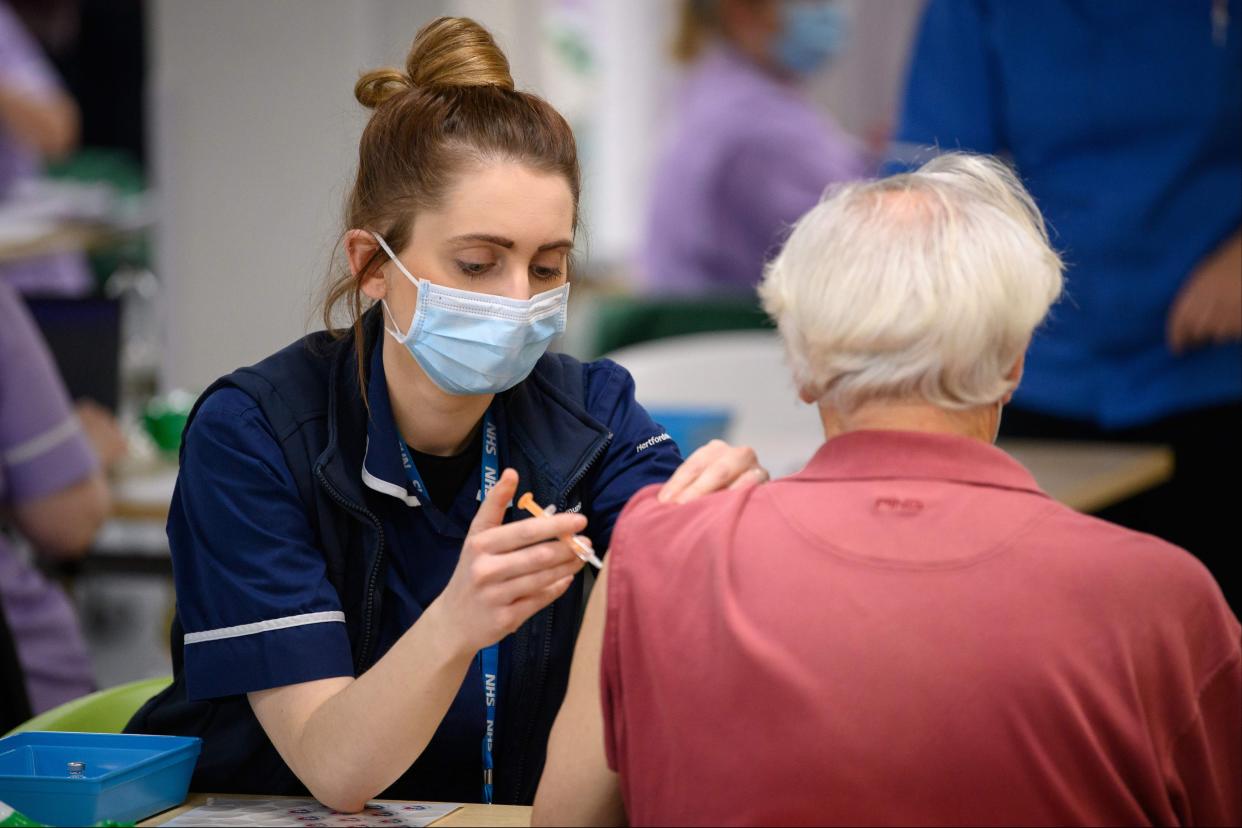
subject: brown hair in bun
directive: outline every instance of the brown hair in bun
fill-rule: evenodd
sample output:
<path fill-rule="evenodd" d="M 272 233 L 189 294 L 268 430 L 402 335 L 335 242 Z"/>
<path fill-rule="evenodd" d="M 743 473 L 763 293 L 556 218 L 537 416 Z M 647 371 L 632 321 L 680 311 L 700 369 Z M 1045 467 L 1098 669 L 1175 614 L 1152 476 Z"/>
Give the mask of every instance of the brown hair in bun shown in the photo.
<path fill-rule="evenodd" d="M 363 75 L 355 85 L 355 98 L 367 108 L 375 108 L 393 95 L 410 89 L 455 86 L 495 86 L 510 90 L 515 89 L 508 61 L 488 31 L 470 19 L 443 17 L 434 21 L 419 32 L 407 57 L 405 72 L 390 68 L 377 69 Z"/>
<path fill-rule="evenodd" d="M 562 116 L 540 96 L 515 90 L 507 59 L 487 30 L 469 18 L 441 17 L 419 31 L 411 47 L 404 72 L 389 67 L 365 73 L 355 84 L 355 98 L 374 111 L 360 139 L 357 175 L 346 208 L 345 227 L 367 229 L 381 234 L 396 252 L 407 246 L 412 221 L 420 210 L 436 206 L 457 175 L 472 165 L 500 160 L 521 162 L 539 170 L 564 176 L 574 201 L 576 226 L 580 184 L 579 165 L 572 131 Z M 354 329 L 361 387 L 366 389 L 361 317 L 367 306 L 360 288 L 364 277 L 385 258 L 379 251 L 356 277 L 347 268 L 330 282 L 323 306 L 324 325 L 339 336 Z M 340 306 L 344 306 L 349 326 L 338 329 L 334 317 Z"/>

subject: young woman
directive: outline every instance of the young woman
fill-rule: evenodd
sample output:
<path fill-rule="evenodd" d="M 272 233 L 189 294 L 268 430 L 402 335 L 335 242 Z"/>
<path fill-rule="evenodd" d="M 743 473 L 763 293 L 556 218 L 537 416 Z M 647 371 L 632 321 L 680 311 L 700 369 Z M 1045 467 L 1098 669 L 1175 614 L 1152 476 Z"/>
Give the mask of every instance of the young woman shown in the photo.
<path fill-rule="evenodd" d="M 565 324 L 569 258 L 577 222 L 579 167 L 570 127 L 544 100 L 514 89 L 505 58 L 486 31 L 470 20 L 443 18 L 416 37 L 404 71 L 378 70 L 359 79 L 354 94 L 374 112 L 363 134 L 344 238 L 349 269 L 330 287 L 324 311 L 327 329 L 218 381 L 201 397 L 187 428 L 169 528 L 179 604 L 173 635 L 175 683 L 136 714 L 131 730 L 203 737 L 194 789 L 282 794 L 307 790 L 327 805 L 353 811 L 375 795 L 457 801 L 530 802 L 543 765 L 547 736 L 563 694 L 585 591 L 582 563 L 561 538 L 581 532 L 602 555 L 622 506 L 643 486 L 668 481 L 662 495 L 680 501 L 717 488 L 754 485 L 767 477 L 749 450 L 714 443 L 682 464 L 676 448 L 636 402 L 630 376 L 610 361 L 585 364 L 543 351 Z M 527 491 L 560 514 L 523 520 L 512 501 Z M 340 308 L 350 325 L 333 333 Z"/>

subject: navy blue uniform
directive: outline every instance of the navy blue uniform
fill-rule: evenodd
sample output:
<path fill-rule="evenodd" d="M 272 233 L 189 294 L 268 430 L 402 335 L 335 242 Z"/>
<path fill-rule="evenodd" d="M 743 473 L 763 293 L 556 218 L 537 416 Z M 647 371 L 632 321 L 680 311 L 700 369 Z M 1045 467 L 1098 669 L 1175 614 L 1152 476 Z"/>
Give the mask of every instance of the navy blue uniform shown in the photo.
<path fill-rule="evenodd" d="M 382 563 L 374 567 L 325 553 L 325 542 L 342 528 L 325 531 L 322 509 L 306 507 L 307 474 L 290 469 L 301 457 L 318 457 L 327 446 L 291 436 L 317 403 L 285 405 L 300 394 L 297 372 L 267 362 L 253 368 L 280 403 L 233 381 L 206 392 L 186 429 L 181 470 L 168 525 L 177 588 L 179 629 L 178 704 L 203 706 L 200 715 L 250 716 L 244 693 L 325 678 L 357 675 L 386 652 L 448 584 L 480 497 L 482 469 L 469 476 L 445 512 L 418 491 L 406 473 L 388 396 L 377 326 L 371 322 L 366 416 L 361 397 L 343 404 L 366 426 L 355 434 L 337 428 L 338 454 L 355 454 L 360 462 L 343 464 L 341 485 L 325 487 L 333 504 L 332 490 L 353 483 L 354 495 L 339 498 L 374 519 L 375 537 L 383 539 Z M 605 554 L 615 520 L 631 495 L 646 485 L 666 480 L 681 461 L 673 442 L 650 440 L 664 432 L 635 401 L 633 381 L 624 369 L 606 360 L 583 365 L 563 356 L 546 355 L 528 380 L 495 398 L 487 417 L 494 425 L 501 467 L 516 466 L 524 476 L 518 492 L 533 490 L 544 505 L 556 499 L 549 490 L 540 499 L 539 478 L 554 477 L 548 452 L 564 450 L 579 479 L 556 481 L 568 495 L 558 508 L 584 512 L 595 548 Z M 561 607 L 551 662 L 515 673 L 514 661 L 536 663 L 529 642 L 514 655 L 523 631 L 501 642 L 498 741 L 509 739 L 508 760 L 498 763 L 498 801 L 527 800 L 542 761 L 543 740 L 532 737 L 529 761 L 515 761 L 513 740 L 526 718 L 551 721 L 561 696 L 543 691 L 535 709 L 525 688 L 545 673 L 561 692 L 577 620 L 576 606 Z M 476 658 L 448 712 L 421 757 L 387 796 L 477 802 L 481 792 L 481 744 L 485 719 L 481 671 Z M 219 768 L 196 779 L 198 789 L 284 793 L 298 789 L 285 767 L 274 783 L 256 784 L 228 772 L 227 753 L 247 746 L 233 734 L 214 736 Z M 146 716 L 140 713 L 133 729 L 185 732 L 186 726 L 160 726 L 159 696 Z M 285 361 L 325 360 L 306 347 L 295 344 Z M 371 607 L 378 608 L 369 629 L 352 634 Z M 504 780 L 522 766 L 520 793 Z M 293 409 L 293 415 L 277 425 L 272 412 Z M 336 359 L 351 362 L 347 349 L 337 344 Z M 371 588 L 375 596 L 359 602 L 359 592 Z M 578 582 L 572 590 L 580 603 L 584 594 Z M 511 508 L 507 520 L 523 517 Z"/>

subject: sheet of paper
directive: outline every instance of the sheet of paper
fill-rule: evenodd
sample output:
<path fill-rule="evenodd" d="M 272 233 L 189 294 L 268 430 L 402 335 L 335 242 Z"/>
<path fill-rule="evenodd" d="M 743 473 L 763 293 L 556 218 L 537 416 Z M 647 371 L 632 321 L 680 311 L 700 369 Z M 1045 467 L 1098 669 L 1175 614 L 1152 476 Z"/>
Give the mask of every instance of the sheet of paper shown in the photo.
<path fill-rule="evenodd" d="M 411 828 L 426 826 L 458 809 L 458 804 L 369 803 L 364 811 L 356 814 L 339 813 L 311 799 L 252 799 L 221 797 L 210 797 L 206 804 L 190 810 L 163 824 L 167 826 L 313 826 L 348 826 L 352 828 L 368 828 L 372 826 L 407 826 Z"/>

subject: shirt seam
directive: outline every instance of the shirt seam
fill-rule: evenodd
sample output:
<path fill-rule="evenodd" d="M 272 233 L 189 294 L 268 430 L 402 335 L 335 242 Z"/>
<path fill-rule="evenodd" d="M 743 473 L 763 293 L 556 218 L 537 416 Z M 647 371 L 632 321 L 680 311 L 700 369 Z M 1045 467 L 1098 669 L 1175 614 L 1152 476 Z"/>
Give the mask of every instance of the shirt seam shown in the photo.
<path fill-rule="evenodd" d="M 1242 641 L 1238 641 L 1238 646 L 1226 654 L 1206 675 L 1196 688 L 1195 697 L 1195 711 L 1186 724 L 1176 730 L 1174 735 L 1167 742 L 1161 752 L 1161 766 L 1167 774 L 1171 766 L 1171 759 L 1174 746 L 1202 719 L 1201 698 L 1208 686 L 1227 668 L 1231 666 L 1233 662 L 1242 660 Z"/>
<path fill-rule="evenodd" d="M 772 504 L 794 531 L 817 547 L 823 548 L 839 560 L 857 565 L 880 569 L 919 572 L 935 572 L 966 569 L 993 559 L 1010 549 L 1023 534 L 1056 513 L 1058 504 L 1054 502 L 1048 504 L 993 547 L 974 556 L 958 561 L 932 561 L 928 562 L 904 561 L 866 556 L 852 551 L 815 535 L 785 510 L 775 499 Z"/>

